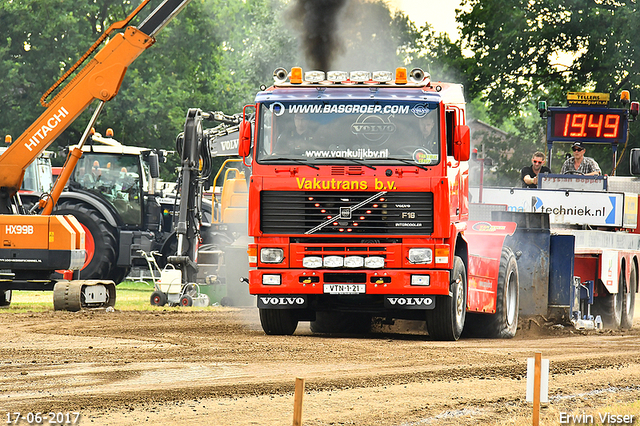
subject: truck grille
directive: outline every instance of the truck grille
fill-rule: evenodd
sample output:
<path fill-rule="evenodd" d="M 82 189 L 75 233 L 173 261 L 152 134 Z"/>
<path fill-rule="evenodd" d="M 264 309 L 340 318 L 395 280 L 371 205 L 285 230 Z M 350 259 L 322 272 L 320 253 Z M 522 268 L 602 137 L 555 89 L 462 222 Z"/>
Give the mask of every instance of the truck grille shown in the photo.
<path fill-rule="evenodd" d="M 393 192 L 383 193 L 356 209 L 349 209 L 375 196 L 373 192 L 345 192 L 341 193 L 325 191 L 261 191 L 261 231 L 266 234 L 351 235 L 377 235 L 381 234 L 402 235 L 430 235 L 433 231 L 433 193 Z"/>

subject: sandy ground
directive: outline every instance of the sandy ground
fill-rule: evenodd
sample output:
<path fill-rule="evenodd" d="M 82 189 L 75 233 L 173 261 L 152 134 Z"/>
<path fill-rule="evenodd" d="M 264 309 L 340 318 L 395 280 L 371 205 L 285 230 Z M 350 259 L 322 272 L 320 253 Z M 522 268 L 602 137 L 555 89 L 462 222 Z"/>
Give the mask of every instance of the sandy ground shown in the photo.
<path fill-rule="evenodd" d="M 526 359 L 538 352 L 550 360 L 549 403 L 542 408 L 542 424 L 558 425 L 563 413 L 605 414 L 610 406 L 640 400 L 640 317 L 631 331 L 579 331 L 522 321 L 516 338 L 509 340 L 462 339 L 457 342 L 434 342 L 409 321 L 363 336 L 312 335 L 306 323 L 301 323 L 294 336 L 265 336 L 260 327 L 256 308 L 220 308 L 214 311 L 166 311 L 161 308 L 154 312 L 88 311 L 77 313 L 55 312 L 18 314 L 0 311 L 0 421 L 14 420 L 13 412 L 41 412 L 51 417 L 42 424 L 51 424 L 52 413 L 81 413 L 76 425 L 185 425 L 292 425 L 295 377 L 305 378 L 303 425 L 414 425 L 531 424 L 531 405 L 525 402 Z M 17 424 L 30 424 L 24 419 Z"/>

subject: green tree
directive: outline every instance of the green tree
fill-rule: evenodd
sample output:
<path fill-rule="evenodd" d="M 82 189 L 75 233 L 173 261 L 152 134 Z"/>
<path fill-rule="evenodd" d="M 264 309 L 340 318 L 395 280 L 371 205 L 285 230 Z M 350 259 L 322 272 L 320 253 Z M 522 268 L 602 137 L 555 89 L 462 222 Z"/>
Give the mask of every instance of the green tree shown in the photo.
<path fill-rule="evenodd" d="M 461 26 L 464 45 L 473 53 L 474 65 L 469 70 L 473 76 L 469 83 L 470 93 L 486 102 L 492 121 L 499 126 L 524 120 L 538 121 L 538 125 L 516 126 L 516 131 L 525 144 L 537 138 L 545 124 L 532 109 L 539 99 L 547 100 L 550 105 L 564 105 L 567 91 L 592 91 L 610 93 L 612 99 L 617 99 L 622 88 L 637 92 L 640 84 L 638 69 L 640 51 L 635 33 L 638 11 L 636 2 L 600 1 L 596 2 L 547 0 L 519 1 L 465 0 L 457 19 Z M 599 161 L 604 172 L 609 173 L 613 170 L 610 146 L 589 147 L 589 154 Z M 618 167 L 618 173 L 627 173 L 629 148 L 639 145 L 633 133 Z M 558 169 L 567 147 L 557 143 L 553 160 Z M 514 147 L 517 152 L 529 152 L 524 145 Z M 529 158 L 522 154 L 522 163 L 527 165 Z"/>

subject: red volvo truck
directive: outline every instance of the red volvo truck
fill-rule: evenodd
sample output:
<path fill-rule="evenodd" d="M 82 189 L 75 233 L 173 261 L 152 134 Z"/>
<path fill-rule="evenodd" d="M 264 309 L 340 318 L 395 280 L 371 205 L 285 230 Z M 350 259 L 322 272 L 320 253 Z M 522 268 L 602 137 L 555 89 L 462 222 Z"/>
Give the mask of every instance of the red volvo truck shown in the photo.
<path fill-rule="evenodd" d="M 267 334 L 292 334 L 300 321 L 310 321 L 313 332 L 366 332 L 375 316 L 389 322 L 399 319 L 424 320 L 430 337 L 440 340 L 458 340 L 466 323 L 485 335 L 508 338 L 515 334 L 518 316 L 518 272 L 516 256 L 504 240 L 516 230 L 514 222 L 468 222 L 468 162 L 470 154 L 469 128 L 465 123 L 465 103 L 462 85 L 433 81 L 423 70 L 399 68 L 394 72 L 305 72 L 296 67 L 289 72 L 281 68 L 274 72 L 275 84 L 258 92 L 254 105 L 246 107 L 240 130 L 239 153 L 251 167 L 248 201 L 248 230 L 254 241 L 249 246 L 249 292 L 256 296 L 262 327 Z"/>

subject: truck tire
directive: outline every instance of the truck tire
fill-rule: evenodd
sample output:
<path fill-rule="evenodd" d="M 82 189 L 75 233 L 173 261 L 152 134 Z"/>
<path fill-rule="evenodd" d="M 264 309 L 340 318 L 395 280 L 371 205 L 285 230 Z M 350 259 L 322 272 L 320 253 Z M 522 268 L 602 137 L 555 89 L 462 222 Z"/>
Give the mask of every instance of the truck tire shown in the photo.
<path fill-rule="evenodd" d="M 0 290 L 0 307 L 6 307 L 10 306 L 11 302 L 12 294 L 12 290 Z"/>
<path fill-rule="evenodd" d="M 599 315 L 601 316 L 604 327 L 610 329 L 619 329 L 622 325 L 623 308 L 625 295 L 625 282 L 624 271 L 621 267 L 618 282 L 618 292 L 615 294 L 611 294 L 607 292 L 606 296 L 602 296 L 596 297 L 594 301 L 592 313 L 594 316 Z"/>
<path fill-rule="evenodd" d="M 635 306 L 636 294 L 638 283 L 637 269 L 635 262 L 631 261 L 631 270 L 629 282 L 629 291 L 625 295 L 623 303 L 622 315 L 621 322 L 621 329 L 631 329 L 633 324 Z"/>
<path fill-rule="evenodd" d="M 502 251 L 499 269 L 497 288 L 496 305 L 496 311 L 494 314 L 468 313 L 465 326 L 465 336 L 496 338 L 513 338 L 517 330 L 519 310 L 519 278 L 516 258 L 512 250 L 508 247 L 504 247 Z"/>
<path fill-rule="evenodd" d="M 85 260 L 85 264 L 79 272 L 79 279 L 110 279 L 112 268 L 115 264 L 116 258 L 117 243 L 115 230 L 109 226 L 102 216 L 84 204 L 76 203 L 65 201 L 55 210 L 54 214 L 61 215 L 72 215 L 79 221 L 86 233 L 85 246 L 87 253 Z"/>
<path fill-rule="evenodd" d="M 372 316 L 370 314 L 362 313 L 328 312 L 322 311 L 316 313 L 316 320 L 310 323 L 310 328 L 313 333 L 336 333 L 359 334 L 365 334 L 371 331 Z"/>
<path fill-rule="evenodd" d="M 451 272 L 451 277 L 450 290 L 451 296 L 438 296 L 436 299 L 435 308 L 431 310 L 426 311 L 426 323 L 428 334 L 433 340 L 452 341 L 458 340 L 462 332 L 464 326 L 466 315 L 467 291 L 467 277 L 465 265 L 460 257 L 454 256 L 454 266 Z"/>
<path fill-rule="evenodd" d="M 264 331 L 267 335 L 292 335 L 295 331 L 298 324 L 298 320 L 292 311 L 287 309 L 259 309 L 259 314 L 262 327 Z"/>

